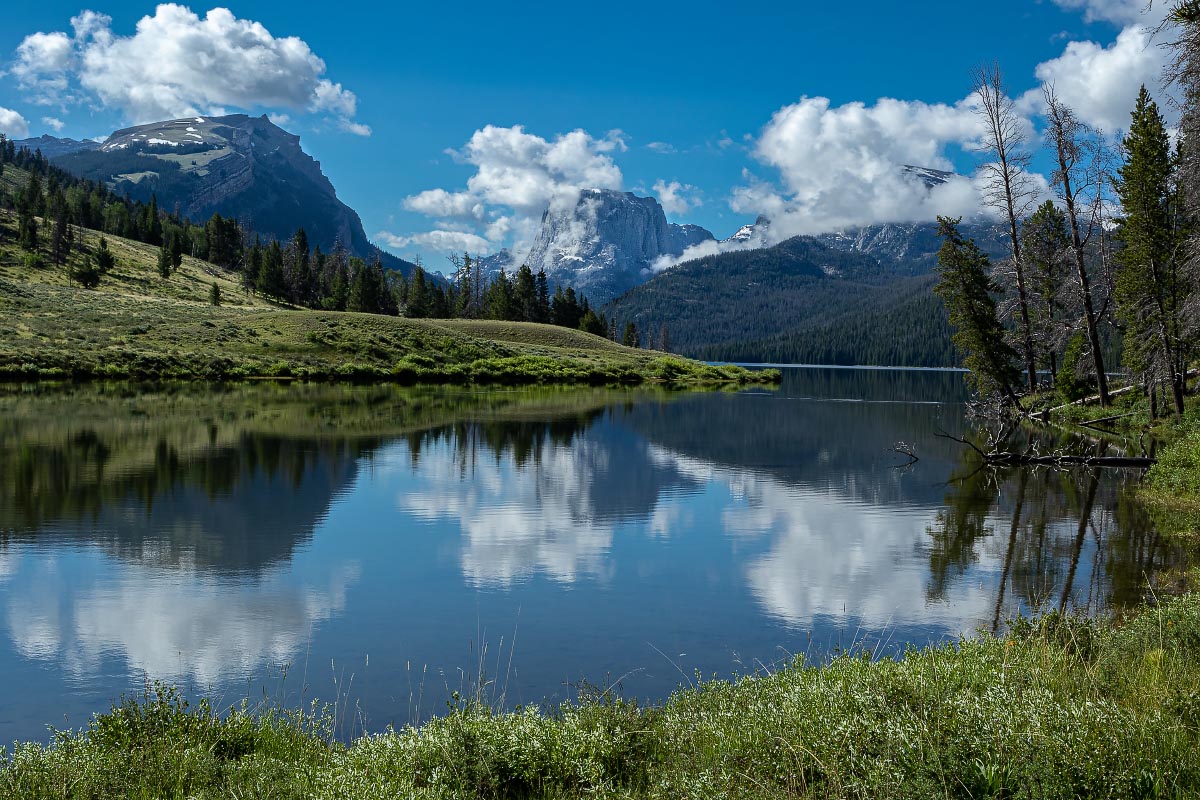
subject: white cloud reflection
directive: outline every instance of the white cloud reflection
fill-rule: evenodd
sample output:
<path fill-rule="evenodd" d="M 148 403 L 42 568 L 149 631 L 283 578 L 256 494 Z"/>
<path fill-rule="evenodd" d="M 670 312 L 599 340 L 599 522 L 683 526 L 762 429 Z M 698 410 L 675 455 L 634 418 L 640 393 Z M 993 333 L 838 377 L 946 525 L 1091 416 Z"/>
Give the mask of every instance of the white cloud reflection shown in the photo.
<path fill-rule="evenodd" d="M 33 548 L 18 547 L 7 555 L 15 566 L 10 570 L 5 623 L 16 650 L 28 659 L 51 661 L 76 678 L 97 673 L 104 657 L 118 656 L 131 671 L 172 682 L 187 680 L 206 685 L 288 663 L 302 652 L 314 626 L 344 610 L 347 589 L 359 578 L 358 564 L 330 565 L 317 583 L 297 582 L 289 567 L 270 570 L 254 581 L 231 579 L 189 569 L 171 569 L 113 559 L 90 547 L 71 555 L 69 570 L 60 558 L 47 558 Z"/>
<path fill-rule="evenodd" d="M 421 489 L 401 496 L 399 505 L 404 510 L 426 520 L 452 519 L 458 521 L 463 537 L 461 564 L 464 577 L 472 586 L 508 586 L 541 572 L 557 582 L 570 584 L 585 576 L 603 580 L 609 568 L 607 557 L 612 544 L 614 524 L 598 520 L 593 492 L 595 474 L 608 468 L 608 452 L 593 442 L 580 440 L 572 446 L 561 446 L 545 440 L 521 466 L 511 454 L 481 458 L 471 464 L 468 480 L 463 478 L 461 456 L 451 447 L 432 448 L 421 455 Z"/>

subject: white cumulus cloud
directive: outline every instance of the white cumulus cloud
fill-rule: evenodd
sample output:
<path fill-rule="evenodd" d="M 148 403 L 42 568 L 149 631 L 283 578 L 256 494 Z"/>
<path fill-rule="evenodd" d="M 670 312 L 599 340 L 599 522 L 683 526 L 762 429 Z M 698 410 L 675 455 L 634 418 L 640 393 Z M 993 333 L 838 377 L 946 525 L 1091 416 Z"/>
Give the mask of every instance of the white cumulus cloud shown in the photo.
<path fill-rule="evenodd" d="M 450 190 L 435 187 L 404 199 L 403 208 L 438 220 L 437 230 L 405 236 L 378 237 L 390 248 L 424 247 L 444 253 L 466 250 L 479 253 L 491 252 L 511 242 L 517 250 L 529 242 L 545 209 L 573 207 L 584 188 L 621 189 L 624 175 L 613 159 L 613 153 L 627 150 L 623 133 L 618 129 L 599 138 L 579 129 L 549 139 L 527 132 L 523 126 L 501 127 L 490 125 L 476 131 L 461 149 L 448 151 L 456 160 L 476 168 L 464 188 Z"/>
<path fill-rule="evenodd" d="M 56 132 L 61 132 L 65 126 L 65 124 L 62 120 L 52 117 L 42 117 L 42 123 Z"/>
<path fill-rule="evenodd" d="M 732 208 L 742 214 L 764 214 L 772 220 L 771 234 L 775 239 L 885 222 L 929 221 L 939 214 L 970 215 L 979 211 L 979 196 L 969 178 L 955 177 L 932 189 L 903 170 L 905 164 L 952 171 L 946 148 L 952 145 L 968 146 L 977 141 L 982 130 L 979 118 L 967 100 L 952 106 L 883 98 L 872 105 L 856 102 L 834 107 L 825 97 L 806 97 L 777 111 L 763 130 L 752 151 L 757 161 L 778 171 L 778 180 L 766 181 L 746 172 L 746 183 L 734 190 Z"/>
<path fill-rule="evenodd" d="M 1130 25 L 1155 26 L 1162 22 L 1169 10 L 1170 0 L 1054 0 L 1055 4 L 1067 10 L 1083 10 L 1086 22 L 1104 21 L 1123 26 Z"/>
<path fill-rule="evenodd" d="M 77 101 L 80 92 L 111 108 L 119 109 L 131 122 L 138 123 L 199 114 L 216 114 L 228 108 L 292 110 L 334 117 L 343 131 L 369 136 L 370 128 L 354 120 L 358 101 L 354 93 L 326 77 L 326 64 L 298 37 L 275 37 L 259 22 L 238 18 L 226 8 L 213 8 L 202 17 L 181 4 L 162 4 L 138 22 L 133 35 L 121 35 L 113 31 L 111 17 L 88 10 L 71 19 L 72 32 L 32 33 L 18 46 L 11 72 L 36 103 L 53 104 Z"/>
<path fill-rule="evenodd" d="M 17 80 L 18 86 L 31 94 L 34 102 L 43 105 L 55 105 L 65 101 L 69 85 L 68 75 L 74 60 L 74 51 L 71 38 L 63 32 L 46 33 L 38 32 L 25 37 L 16 50 L 16 58 L 9 71 Z"/>
<path fill-rule="evenodd" d="M 697 187 L 677 181 L 667 182 L 661 179 L 656 181 L 652 188 L 665 212 L 674 215 L 682 215 L 703 204 Z"/>
<path fill-rule="evenodd" d="M 19 139 L 24 138 L 29 134 L 28 122 L 21 114 L 14 110 L 3 107 L 0 107 L 0 133 L 4 134 L 11 139 Z"/>
<path fill-rule="evenodd" d="M 1158 89 L 1170 55 L 1153 36 L 1151 31 L 1140 25 L 1131 25 L 1122 30 L 1115 41 L 1107 46 L 1088 41 L 1069 42 L 1061 56 L 1038 65 L 1036 75 L 1039 81 L 1053 86 L 1060 99 L 1074 110 L 1081 120 L 1110 134 L 1127 129 L 1132 110 L 1140 87 L 1144 84 L 1154 92 Z M 1022 107 L 1041 113 L 1043 101 L 1041 89 L 1036 89 L 1024 96 L 1021 102 Z"/>
<path fill-rule="evenodd" d="M 430 251 L 443 254 L 465 252 L 479 253 L 489 251 L 491 246 L 487 239 L 469 232 L 438 229 L 431 231 L 407 235 L 399 235 L 386 231 L 377 232 L 375 239 L 385 246 L 392 249 L 405 251 L 409 250 Z"/>

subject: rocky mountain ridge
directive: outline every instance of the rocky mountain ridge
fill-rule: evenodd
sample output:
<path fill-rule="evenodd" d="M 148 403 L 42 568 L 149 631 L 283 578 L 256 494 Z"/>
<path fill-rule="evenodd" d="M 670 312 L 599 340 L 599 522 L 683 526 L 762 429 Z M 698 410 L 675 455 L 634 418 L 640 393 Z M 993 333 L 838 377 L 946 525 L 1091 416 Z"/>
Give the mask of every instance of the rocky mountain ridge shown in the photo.
<path fill-rule="evenodd" d="M 114 132 L 104 143 L 80 148 L 50 146 L 55 155 L 42 151 L 57 166 L 82 177 L 100 181 L 134 200 L 148 201 L 153 195 L 162 209 L 177 209 L 192 221 L 203 222 L 215 213 L 238 219 L 247 228 L 268 239 L 285 240 L 303 226 L 311 243 L 327 251 L 340 241 L 352 254 L 369 259 L 378 255 L 386 266 L 409 272 L 412 265 L 377 249 L 368 239 L 358 214 L 338 198 L 335 188 L 316 161 L 301 146 L 300 137 L 283 130 L 267 118 L 236 114 L 227 116 L 186 118 L 135 126 Z"/>
<path fill-rule="evenodd" d="M 94 150 L 100 147 L 100 143 L 88 140 L 78 140 L 67 138 L 59 138 L 47 134 L 42 136 L 20 140 L 14 140 L 13 144 L 18 149 L 25 148 L 33 152 L 41 152 L 43 156 L 51 160 L 66 155 L 77 152 Z"/>
<path fill-rule="evenodd" d="M 543 214 L 540 228 L 527 256 L 518 260 L 512 252 L 506 250 L 483 259 L 484 267 L 492 272 L 527 265 L 536 272 L 544 269 L 552 285 L 572 286 L 596 303 L 603 303 L 652 278 L 654 262 L 665 256 L 680 256 L 688 247 L 715 239 L 711 232 L 699 226 L 669 223 L 661 206 L 654 198 L 640 197 L 632 193 L 601 189 L 585 189 L 572 207 L 563 210 L 549 209 Z"/>

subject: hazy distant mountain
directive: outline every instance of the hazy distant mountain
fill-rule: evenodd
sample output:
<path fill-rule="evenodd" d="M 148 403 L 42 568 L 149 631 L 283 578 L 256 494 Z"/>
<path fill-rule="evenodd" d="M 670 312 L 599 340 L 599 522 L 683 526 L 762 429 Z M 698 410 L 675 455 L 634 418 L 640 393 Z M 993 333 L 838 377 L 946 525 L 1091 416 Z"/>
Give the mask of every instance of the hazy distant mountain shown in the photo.
<path fill-rule="evenodd" d="M 521 258 L 506 250 L 484 259 L 485 268 L 495 273 L 500 267 L 510 270 L 527 263 L 535 272 L 544 268 L 552 285 L 572 286 L 595 303 L 602 303 L 651 278 L 653 263 L 662 256 L 679 256 L 690 246 L 715 239 L 710 232 L 698 226 L 670 224 L 657 200 L 612 190 L 589 189 L 582 192 L 576 204 L 567 211 L 546 211 L 530 252 Z"/>
<path fill-rule="evenodd" d="M 43 156 L 51 160 L 73 153 L 98 149 L 101 145 L 96 142 L 88 140 L 81 141 L 68 138 L 59 138 L 48 135 L 44 135 L 40 137 L 14 141 L 14 145 L 17 149 L 26 148 L 32 152 L 40 150 Z"/>
<path fill-rule="evenodd" d="M 379 252 L 386 266 L 408 271 L 412 265 L 378 250 L 369 242 L 357 213 L 343 203 L 318 163 L 302 149 L 299 138 L 278 127 L 267 118 L 238 114 L 219 117 L 197 117 L 141 125 L 115 132 L 100 146 L 72 149 L 65 146 L 55 155 L 44 152 L 55 164 L 77 175 L 102 181 L 133 199 L 148 201 L 153 193 L 162 209 L 175 210 L 196 221 L 204 221 L 214 213 L 234 217 L 265 238 L 286 239 L 303 226 L 310 242 L 328 251 L 340 239 L 353 254 L 369 259 Z"/>

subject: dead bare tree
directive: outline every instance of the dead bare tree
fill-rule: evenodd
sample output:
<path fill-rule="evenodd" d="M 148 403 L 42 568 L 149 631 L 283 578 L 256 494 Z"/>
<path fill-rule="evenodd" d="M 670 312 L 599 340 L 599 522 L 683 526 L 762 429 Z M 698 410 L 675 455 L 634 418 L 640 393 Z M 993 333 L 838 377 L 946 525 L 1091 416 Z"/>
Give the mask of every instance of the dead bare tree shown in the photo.
<path fill-rule="evenodd" d="M 1029 171 L 1030 154 L 1025 148 L 1028 139 L 1024 120 L 1016 111 L 1014 101 L 1010 98 L 998 63 L 978 67 L 972 75 L 974 96 L 978 104 L 978 112 L 985 125 L 981 148 L 990 160 L 981 168 L 984 176 L 984 202 L 1002 216 L 1009 225 L 1011 265 L 1015 276 L 1022 355 L 1030 391 L 1037 389 L 1036 357 L 1019 228 L 1020 221 L 1028 214 L 1036 199 L 1037 191 Z"/>
<path fill-rule="evenodd" d="M 1173 27 L 1173 37 L 1167 44 L 1174 56 L 1166 71 L 1166 79 L 1179 90 L 1179 163 L 1176 178 L 1185 216 L 1192 225 L 1192 231 L 1188 238 L 1181 279 L 1188 295 L 1182 304 L 1184 309 L 1182 334 L 1189 350 L 1200 345 L 1200 231 L 1194 223 L 1200 219 L 1200 0 L 1177 0 L 1163 25 Z M 1177 389 L 1183 394 L 1187 389 L 1186 373 Z"/>
<path fill-rule="evenodd" d="M 1100 140 L 1085 123 L 1079 120 L 1071 108 L 1059 100 L 1052 85 L 1043 86 L 1046 105 L 1046 139 L 1056 155 L 1056 167 L 1051 181 L 1066 211 L 1071 239 L 1071 247 L 1091 358 L 1096 376 L 1101 407 L 1107 407 L 1111 404 L 1098 327 L 1098 318 L 1093 300 L 1091 281 L 1086 264 L 1085 249 L 1094 232 L 1099 228 L 1104 181 L 1100 166 L 1105 162 L 1099 151 L 1102 147 Z M 1089 201 L 1086 187 L 1094 187 L 1093 199 Z"/>

